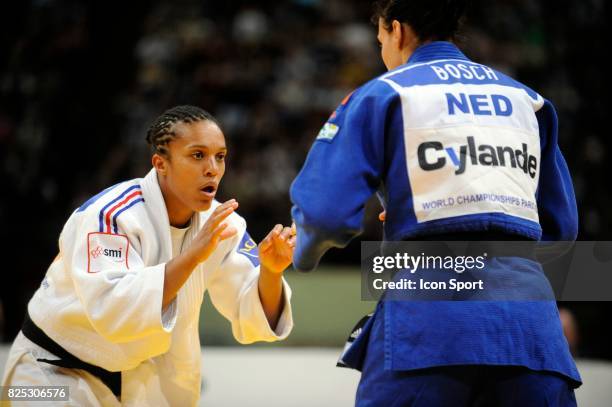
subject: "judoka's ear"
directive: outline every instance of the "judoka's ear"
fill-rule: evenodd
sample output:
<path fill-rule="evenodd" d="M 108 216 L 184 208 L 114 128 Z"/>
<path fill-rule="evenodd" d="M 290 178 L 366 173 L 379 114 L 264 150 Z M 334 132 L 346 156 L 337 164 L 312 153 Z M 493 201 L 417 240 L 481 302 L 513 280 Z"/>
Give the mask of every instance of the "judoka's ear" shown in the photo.
<path fill-rule="evenodd" d="M 403 52 L 405 49 L 409 49 L 411 53 L 418 45 L 419 39 L 410 25 L 404 23 L 403 24 L 396 20 L 393 20 L 391 26 L 391 33 L 395 46 L 399 52 Z"/>
<path fill-rule="evenodd" d="M 167 161 L 164 157 L 157 153 L 154 153 L 152 157 L 152 164 L 153 166 L 156 170 L 159 175 L 166 175 L 167 169 L 167 165 L 166 161 Z"/>
<path fill-rule="evenodd" d="M 401 50 L 405 41 L 405 29 L 404 25 L 397 20 L 393 20 L 391 24 L 391 30 L 390 34 L 392 37 L 393 42 L 396 48 Z"/>

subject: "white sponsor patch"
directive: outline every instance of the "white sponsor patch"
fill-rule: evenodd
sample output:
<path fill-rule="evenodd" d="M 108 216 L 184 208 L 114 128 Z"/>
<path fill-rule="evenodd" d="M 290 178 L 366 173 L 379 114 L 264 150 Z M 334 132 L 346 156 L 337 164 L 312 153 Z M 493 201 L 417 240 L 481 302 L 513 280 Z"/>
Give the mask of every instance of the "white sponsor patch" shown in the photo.
<path fill-rule="evenodd" d="M 322 128 L 316 138 L 318 140 L 326 140 L 331 141 L 335 137 L 338 132 L 340 128 L 336 125 L 332 123 L 327 122 Z"/>
<path fill-rule="evenodd" d="M 498 85 L 467 85 L 463 84 L 414 86 L 404 88 L 390 80 L 385 80 L 401 95 L 407 169 L 413 197 L 414 210 L 418 222 L 423 222 L 460 216 L 489 213 L 504 213 L 538 223 L 538 213 L 535 198 L 539 177 L 541 155 L 538 123 L 534 112 L 541 104 L 541 98 L 534 100 L 522 89 Z"/>
<path fill-rule="evenodd" d="M 405 138 L 406 157 L 415 213 L 418 223 L 464 215 L 490 213 L 502 213 L 538 222 L 538 214 L 535 197 L 539 176 L 541 154 L 538 134 L 533 134 L 510 127 L 465 125 L 426 129 L 406 129 Z"/>
<path fill-rule="evenodd" d="M 128 260 L 129 241 L 126 235 L 121 235 L 95 232 L 97 233 L 88 233 L 88 273 L 96 273 L 106 269 L 113 269 L 122 268 L 129 269 Z"/>

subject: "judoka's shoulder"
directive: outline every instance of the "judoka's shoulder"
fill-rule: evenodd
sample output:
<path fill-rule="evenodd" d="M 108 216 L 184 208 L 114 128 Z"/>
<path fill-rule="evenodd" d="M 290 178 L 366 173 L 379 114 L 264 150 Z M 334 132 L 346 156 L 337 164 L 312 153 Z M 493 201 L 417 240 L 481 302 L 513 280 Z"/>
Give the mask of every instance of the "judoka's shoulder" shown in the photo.
<path fill-rule="evenodd" d="M 140 183 L 141 179 L 138 178 L 121 182 L 106 188 L 88 199 L 76 209 L 75 213 L 97 213 L 104 208 L 109 208 L 115 205 L 121 204 L 125 199 L 129 200 L 137 196 L 142 196 L 142 191 Z"/>
<path fill-rule="evenodd" d="M 398 97 L 399 95 L 396 89 L 383 80 L 380 79 L 384 76 L 382 75 L 372 79 L 358 87 L 348 96 L 346 102 L 352 101 L 354 103 L 358 103 L 370 98 L 391 98 Z"/>
<path fill-rule="evenodd" d="M 140 211 L 144 210 L 144 200 L 140 183 L 140 179 L 133 179 L 131 180 L 122 182 L 107 188 L 90 198 L 77 209 L 72 215 L 69 221 L 84 225 L 89 229 L 107 233 L 119 233 L 119 227 L 118 223 L 121 219 L 125 220 L 130 217 L 131 212 L 140 212 L 139 218 L 143 218 Z"/>
<path fill-rule="evenodd" d="M 323 127 L 322 132 L 318 135 L 317 139 L 331 140 L 336 135 L 337 126 L 342 127 L 348 117 L 370 117 L 379 110 L 383 109 L 395 99 L 399 97 L 397 91 L 386 83 L 375 78 L 364 84 L 347 94 L 328 119 L 328 123 Z"/>

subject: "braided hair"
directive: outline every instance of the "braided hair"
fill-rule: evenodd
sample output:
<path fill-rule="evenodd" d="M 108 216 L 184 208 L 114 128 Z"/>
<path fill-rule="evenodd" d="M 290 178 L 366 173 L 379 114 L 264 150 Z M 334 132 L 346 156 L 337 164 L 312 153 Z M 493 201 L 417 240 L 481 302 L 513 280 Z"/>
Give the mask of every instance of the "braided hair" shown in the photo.
<path fill-rule="evenodd" d="M 151 146 L 153 153 L 157 153 L 168 158 L 168 151 L 167 144 L 177 136 L 174 130 L 174 125 L 180 122 L 189 124 L 201 121 L 210 121 L 221 127 L 213 115 L 198 107 L 189 105 L 180 105 L 167 110 L 154 121 L 147 132 L 146 139 L 147 143 Z"/>
<path fill-rule="evenodd" d="M 470 0 L 377 0 L 374 5 L 374 13 L 371 20 L 376 26 L 380 17 L 383 21 L 385 27 L 388 31 L 393 20 L 408 24 L 412 29 L 420 41 L 454 39 L 461 26 L 465 12 L 469 5 Z"/>

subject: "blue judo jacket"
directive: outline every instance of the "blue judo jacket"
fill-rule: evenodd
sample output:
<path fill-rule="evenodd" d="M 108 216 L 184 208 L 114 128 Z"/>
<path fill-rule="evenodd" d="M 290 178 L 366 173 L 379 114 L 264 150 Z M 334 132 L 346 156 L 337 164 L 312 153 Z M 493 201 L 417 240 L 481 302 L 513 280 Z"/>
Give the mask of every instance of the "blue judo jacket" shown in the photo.
<path fill-rule="evenodd" d="M 433 42 L 417 48 L 407 63 L 367 83 L 345 98 L 319 132 L 303 167 L 291 186 L 292 214 L 299 231 L 293 266 L 298 270 L 309 271 L 315 268 L 323 254 L 331 247 L 345 247 L 351 239 L 361 233 L 365 202 L 376 192 L 386 210 L 384 240 L 401 240 L 463 232 L 497 232 L 533 240 L 575 240 L 577 233 L 577 209 L 570 174 L 557 142 L 557 118 L 553 105 L 531 89 L 502 73 L 471 61 L 450 42 Z M 532 369 L 558 372 L 578 383 L 580 378 L 563 336 L 554 302 L 389 302 L 379 306 L 375 318 L 385 318 L 377 340 L 385 349 L 385 368 L 399 370 L 458 364 L 521 365 Z"/>

